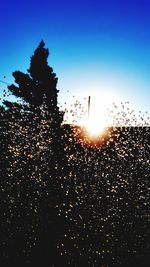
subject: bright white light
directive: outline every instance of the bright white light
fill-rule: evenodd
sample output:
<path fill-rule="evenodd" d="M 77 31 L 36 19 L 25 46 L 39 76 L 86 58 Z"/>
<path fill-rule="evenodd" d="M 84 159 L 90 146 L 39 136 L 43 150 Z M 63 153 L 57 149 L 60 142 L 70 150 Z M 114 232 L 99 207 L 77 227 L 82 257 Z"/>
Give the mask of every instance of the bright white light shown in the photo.
<path fill-rule="evenodd" d="M 84 124 L 88 131 L 90 135 L 96 136 L 100 134 L 104 131 L 106 127 L 111 126 L 112 126 L 112 119 L 110 115 L 109 113 L 108 115 L 108 109 L 117 99 L 117 98 L 114 94 L 110 93 L 100 92 L 101 93 L 94 92 L 92 93 L 91 94 L 91 100 L 89 117 L 85 120 Z"/>
<path fill-rule="evenodd" d="M 90 135 L 95 136 L 97 136 L 103 132 L 106 126 L 104 122 L 101 121 L 100 126 L 96 121 L 92 120 L 88 120 L 86 126 L 85 124 L 87 131 L 88 131 Z"/>

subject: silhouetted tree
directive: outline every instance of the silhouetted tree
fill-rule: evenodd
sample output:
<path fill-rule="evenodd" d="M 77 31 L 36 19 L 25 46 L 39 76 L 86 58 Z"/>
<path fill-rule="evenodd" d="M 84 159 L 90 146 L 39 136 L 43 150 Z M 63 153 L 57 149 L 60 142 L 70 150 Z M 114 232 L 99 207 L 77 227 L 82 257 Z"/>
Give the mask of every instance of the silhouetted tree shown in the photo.
<path fill-rule="evenodd" d="M 30 68 L 26 74 L 19 71 L 14 72 L 15 83 L 7 87 L 15 97 L 23 99 L 23 104 L 14 103 L 4 100 L 5 110 L 2 108 L 1 116 L 3 120 L 3 112 L 5 119 L 3 129 L 3 134 L 4 144 L 9 144 L 4 148 L 3 161 L 6 166 L 2 170 L 5 175 L 5 189 L 8 183 L 11 189 L 9 193 L 9 197 L 14 199 L 11 209 L 11 214 L 8 214 L 9 222 L 10 235 L 9 242 L 6 241 L 5 250 L 8 261 L 16 266 L 20 265 L 20 262 L 30 260 L 34 265 L 36 260 L 41 267 L 40 261 L 45 263 L 45 267 L 47 261 L 52 264 L 58 256 L 57 249 L 57 243 L 60 236 L 56 232 L 63 236 L 64 221 L 63 216 L 58 216 L 59 208 L 64 201 L 65 191 L 60 193 L 60 187 L 67 181 L 60 178 L 63 176 L 63 166 L 64 162 L 63 143 L 61 139 L 63 133 L 61 126 L 63 119 L 63 114 L 59 110 L 57 99 L 58 92 L 57 88 L 57 78 L 52 68 L 48 66 L 47 58 L 50 52 L 45 47 L 43 40 L 31 58 Z M 23 253 L 27 239 L 30 239 L 30 243 Z M 10 209 L 9 201 L 5 202 L 8 209 Z M 2 224 L 2 232 L 4 232 L 4 227 L 6 223 Z M 38 244 L 39 246 L 39 251 L 43 251 L 43 253 L 38 252 Z M 33 250 L 35 246 L 35 256 Z M 5 217 L 3 212 L 2 218 Z M 28 217 L 26 210 L 28 210 Z M 6 240 L 4 235 L 4 241 Z"/>
<path fill-rule="evenodd" d="M 31 58 L 30 67 L 28 70 L 28 73 L 25 73 L 18 71 L 13 72 L 13 77 L 14 75 L 16 85 L 13 84 L 7 87 L 16 97 L 20 97 L 33 111 L 37 110 L 44 102 L 48 109 L 48 110 L 51 115 L 51 120 L 52 118 L 55 125 L 61 123 L 63 119 L 63 113 L 59 111 L 59 108 L 57 104 L 57 96 L 59 91 L 57 88 L 57 82 L 58 80 L 55 73 L 54 73 L 52 68 L 48 64 L 47 60 L 49 55 L 49 51 L 45 48 L 45 44 L 42 40 L 41 42 Z"/>

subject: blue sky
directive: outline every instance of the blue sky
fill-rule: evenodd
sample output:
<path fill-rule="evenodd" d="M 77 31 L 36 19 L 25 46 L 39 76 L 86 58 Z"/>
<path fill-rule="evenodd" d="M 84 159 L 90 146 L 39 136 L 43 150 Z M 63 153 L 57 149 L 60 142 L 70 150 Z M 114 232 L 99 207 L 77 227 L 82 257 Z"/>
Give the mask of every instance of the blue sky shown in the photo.
<path fill-rule="evenodd" d="M 59 78 L 58 89 L 60 89 L 59 99 L 62 103 L 69 97 L 74 95 L 79 99 L 83 96 L 87 97 L 93 91 L 104 91 L 118 96 L 122 101 L 130 101 L 137 109 L 150 110 L 150 9 L 150 0 L 128 0 L 124 1 L 112 0 L 79 0 L 73 1 L 65 0 L 61 1 L 57 0 L 53 1 L 43 0 L 36 1 L 24 0 L 20 1 L 16 0 L 12 1 L 4 0 L 0 5 L 0 80 L 4 80 L 2 76 L 6 76 L 5 80 L 9 83 L 13 82 L 12 71 L 19 70 L 25 72 L 29 65 L 31 56 L 41 40 L 43 39 L 50 51 L 49 63 L 53 68 Z M 1 92 L 5 85 L 0 83 Z"/>

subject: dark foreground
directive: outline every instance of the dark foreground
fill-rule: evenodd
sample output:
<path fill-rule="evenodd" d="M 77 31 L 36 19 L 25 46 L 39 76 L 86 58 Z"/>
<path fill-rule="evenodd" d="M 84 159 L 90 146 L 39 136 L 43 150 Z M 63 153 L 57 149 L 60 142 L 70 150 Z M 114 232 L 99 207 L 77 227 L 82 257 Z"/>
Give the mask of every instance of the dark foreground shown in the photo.
<path fill-rule="evenodd" d="M 78 267 L 82 266 L 97 267 L 133 266 L 142 267 L 149 266 L 149 196 L 148 187 L 150 175 L 150 127 L 111 128 L 111 135 L 103 142 L 99 142 L 96 146 L 92 144 L 88 146 L 78 138 L 78 134 L 68 125 L 63 126 L 57 138 L 51 138 L 45 124 L 37 121 L 28 127 L 28 117 L 25 123 L 21 122 L 14 124 L 9 121 L 9 125 L 2 123 L 3 132 L 1 136 L 1 158 L 0 203 L 1 207 L 0 212 L 0 266 L 5 267 L 35 266 L 44 267 Z"/>

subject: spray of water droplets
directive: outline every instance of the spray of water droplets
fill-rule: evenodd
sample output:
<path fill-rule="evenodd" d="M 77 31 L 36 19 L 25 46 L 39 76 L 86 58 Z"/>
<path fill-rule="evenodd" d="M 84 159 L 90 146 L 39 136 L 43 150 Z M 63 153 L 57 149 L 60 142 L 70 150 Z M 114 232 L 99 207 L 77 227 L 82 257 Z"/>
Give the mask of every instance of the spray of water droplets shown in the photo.
<path fill-rule="evenodd" d="M 148 186 L 150 174 L 150 120 L 147 113 L 138 112 L 138 116 L 130 107 L 128 103 L 121 103 L 121 109 L 114 104 L 114 110 L 107 110 L 113 120 L 113 124 L 105 129 L 104 133 L 96 138 L 90 137 L 85 128 L 77 125 L 79 113 L 86 114 L 78 100 L 70 111 L 64 106 L 65 112 L 73 117 L 72 124 L 67 123 L 67 118 L 60 127 L 54 127 L 55 115 L 51 117 L 45 104 L 41 105 L 40 109 L 31 112 L 25 109 L 23 104 L 15 104 L 5 101 L 5 108 L 1 106 L 1 136 L 0 140 L 1 154 L 1 165 L 0 169 L 1 175 L 0 185 L 1 211 L 1 239 L 0 243 L 1 249 L 1 266 L 35 266 L 69 266 L 76 267 L 85 266 L 96 267 L 129 266 L 134 262 L 139 266 L 141 259 L 148 259 L 149 249 L 149 195 Z"/>

